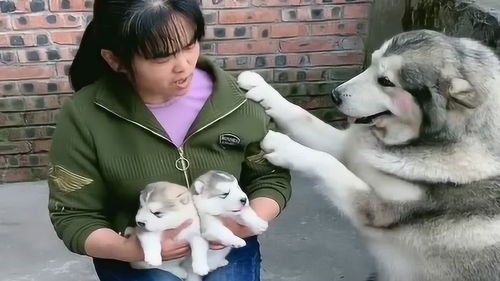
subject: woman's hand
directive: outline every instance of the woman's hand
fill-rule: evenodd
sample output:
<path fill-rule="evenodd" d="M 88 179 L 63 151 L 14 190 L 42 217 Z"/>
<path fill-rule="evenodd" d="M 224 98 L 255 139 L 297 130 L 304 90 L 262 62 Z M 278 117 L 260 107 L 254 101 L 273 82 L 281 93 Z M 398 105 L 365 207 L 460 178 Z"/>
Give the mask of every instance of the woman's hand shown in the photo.
<path fill-rule="evenodd" d="M 190 254 L 190 246 L 187 242 L 181 241 L 176 240 L 176 236 L 183 230 L 189 226 L 192 222 L 192 220 L 187 220 L 175 229 L 168 230 L 163 232 L 162 247 L 162 256 L 164 260 L 170 260 L 179 258 L 184 257 Z"/>

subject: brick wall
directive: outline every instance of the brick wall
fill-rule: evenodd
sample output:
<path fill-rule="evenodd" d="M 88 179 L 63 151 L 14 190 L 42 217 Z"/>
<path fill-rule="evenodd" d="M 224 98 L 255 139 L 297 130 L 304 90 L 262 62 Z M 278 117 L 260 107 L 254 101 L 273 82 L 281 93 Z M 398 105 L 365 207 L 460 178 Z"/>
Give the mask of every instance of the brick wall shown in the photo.
<path fill-rule="evenodd" d="M 207 35 L 202 48 L 204 53 L 213 57 L 220 66 L 235 74 L 244 69 L 255 69 L 292 101 L 306 108 L 328 122 L 338 121 L 338 115 L 330 108 L 332 104 L 328 95 L 335 86 L 359 72 L 363 57 L 363 39 L 366 35 L 368 14 L 372 0 L 201 0 L 207 23 Z M 45 178 L 47 173 L 48 155 L 58 109 L 72 94 L 66 75 L 72 58 L 75 54 L 82 31 L 91 18 L 92 0 L 0 0 L 0 182 L 13 182 Z"/>

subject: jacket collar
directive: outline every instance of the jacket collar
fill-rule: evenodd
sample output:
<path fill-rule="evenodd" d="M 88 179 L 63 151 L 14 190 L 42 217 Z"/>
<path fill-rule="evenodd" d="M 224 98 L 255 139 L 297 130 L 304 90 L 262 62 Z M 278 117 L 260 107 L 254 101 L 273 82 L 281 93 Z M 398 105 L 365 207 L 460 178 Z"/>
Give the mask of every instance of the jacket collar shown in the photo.
<path fill-rule="evenodd" d="M 106 110 L 124 119 L 165 138 L 170 141 L 165 131 L 150 111 L 130 84 L 125 78 L 106 76 L 99 80 L 99 84 L 95 99 L 95 103 Z M 214 78 L 214 91 L 201 110 L 188 132 L 187 137 L 195 133 L 216 122 L 232 112 L 246 101 L 243 92 L 238 86 L 234 78 L 225 72 L 206 58 L 200 57 L 196 67 L 211 74 Z"/>

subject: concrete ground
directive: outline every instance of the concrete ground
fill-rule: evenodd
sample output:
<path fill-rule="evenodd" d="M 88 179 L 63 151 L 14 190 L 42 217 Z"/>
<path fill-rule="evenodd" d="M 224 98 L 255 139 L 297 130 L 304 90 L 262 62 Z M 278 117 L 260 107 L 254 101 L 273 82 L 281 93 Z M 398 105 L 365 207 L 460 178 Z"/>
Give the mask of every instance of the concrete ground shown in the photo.
<path fill-rule="evenodd" d="M 262 247 L 263 261 L 263 281 L 273 281 L 364 281 L 372 268 L 372 262 L 352 227 L 322 198 L 316 193 L 311 191 L 310 184 L 303 179 L 293 178 L 294 190 L 293 198 L 285 212 L 260 239 Z M 89 258 L 76 255 L 68 252 L 53 231 L 49 221 L 46 206 L 48 194 L 46 182 L 0 185 L 0 281 L 98 281 Z"/>

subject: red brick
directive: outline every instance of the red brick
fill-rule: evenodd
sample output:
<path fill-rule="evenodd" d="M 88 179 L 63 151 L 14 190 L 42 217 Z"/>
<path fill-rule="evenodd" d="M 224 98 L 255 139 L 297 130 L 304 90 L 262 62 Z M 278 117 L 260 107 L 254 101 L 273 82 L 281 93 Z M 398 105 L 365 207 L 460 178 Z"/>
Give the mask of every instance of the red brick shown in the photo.
<path fill-rule="evenodd" d="M 56 95 L 45 95 L 41 96 L 28 96 L 24 97 L 26 106 L 25 110 L 42 110 L 55 109 L 60 108 L 59 97 Z"/>
<path fill-rule="evenodd" d="M 56 67 L 57 77 L 66 77 L 67 79 L 69 68 L 71 65 L 71 63 L 67 62 L 58 62 L 60 63 L 56 63 Z"/>
<path fill-rule="evenodd" d="M 1 127 L 12 126 L 20 126 L 25 125 L 24 118 L 24 114 L 20 112 L 16 112 L 12 113 L 0 113 L 0 125 Z"/>
<path fill-rule="evenodd" d="M 363 53 L 347 52 L 331 52 L 333 53 L 317 54 L 311 54 L 310 57 L 311 64 L 317 66 L 328 66 L 349 65 L 358 65 L 362 63 L 364 58 Z"/>
<path fill-rule="evenodd" d="M 340 38 L 335 38 L 331 39 L 327 38 L 323 39 L 324 38 L 316 38 L 313 40 L 303 38 L 305 39 L 296 39 L 284 41 L 280 41 L 280 49 L 282 52 L 289 53 L 305 52 L 326 51 L 335 50 L 339 48 L 339 42 Z"/>
<path fill-rule="evenodd" d="M 213 0 L 202 0 L 202 6 L 204 9 L 221 8 L 242 8 L 249 7 L 250 1 L 251 0 L 233 0 L 217 1 L 217 2 Z"/>
<path fill-rule="evenodd" d="M 255 23 L 278 22 L 280 19 L 280 15 L 279 10 L 259 9 L 252 9 L 254 10 L 235 11 L 223 10 L 219 12 L 219 22 L 223 24 L 244 24 Z"/>
<path fill-rule="evenodd" d="M 10 82 L 1 82 L 0 85 L 0 97 L 6 96 L 19 95 L 19 90 L 18 90 L 16 82 L 12 81 L 8 81 Z"/>
<path fill-rule="evenodd" d="M 347 19 L 362 18 L 368 18 L 369 16 L 370 10 L 370 6 L 368 5 L 345 5 L 344 8 L 343 14 L 343 18 Z"/>
<path fill-rule="evenodd" d="M 54 129 L 54 126 L 28 126 L 26 127 L 20 127 L 14 128 L 0 129 L 0 135 L 6 135 L 8 140 L 11 141 L 29 140 L 46 139 L 52 137 Z"/>
<path fill-rule="evenodd" d="M 82 27 L 82 21 L 81 17 L 70 14 L 64 13 L 62 14 L 50 14 L 40 15 L 36 14 L 30 15 L 20 15 L 12 17 L 12 25 L 15 30 L 30 30 L 37 29 L 60 28 L 73 28 Z"/>
<path fill-rule="evenodd" d="M 51 36 L 52 40 L 55 44 L 68 45 L 76 45 L 80 43 L 82 35 L 83 35 L 83 31 L 53 31 L 55 32 L 51 32 Z"/>
<path fill-rule="evenodd" d="M 3 32 L 12 30 L 12 27 L 10 21 L 10 16 L 4 15 L 0 15 L 0 32 Z"/>
<path fill-rule="evenodd" d="M 0 179 L 2 183 L 6 183 L 17 182 L 26 181 L 30 180 L 33 176 L 33 174 L 31 168 L 13 168 L 11 169 L 2 169 L 1 168 L 0 173 L 2 176 Z"/>
<path fill-rule="evenodd" d="M 250 41 L 244 42 L 238 41 L 236 42 L 218 43 L 218 54 L 222 55 L 251 54 L 259 54 L 274 53 L 278 51 L 278 43 L 275 41 Z"/>
<path fill-rule="evenodd" d="M 310 1 L 298 0 L 253 0 L 253 2 L 252 2 L 254 6 L 259 6 L 276 7 L 281 6 L 285 7 L 289 6 L 306 5 L 310 3 Z"/>
<path fill-rule="evenodd" d="M 50 11 L 54 12 L 69 11 L 91 11 L 93 7 L 93 1 L 91 0 L 75 0 L 69 1 L 69 7 L 62 5 L 62 1 L 60 0 L 50 0 Z"/>
<path fill-rule="evenodd" d="M 309 21 L 320 21 L 336 19 L 340 19 L 342 15 L 342 6 L 334 5 L 328 5 L 326 6 L 308 6 L 289 9 L 282 9 L 281 14 L 283 21 L 287 22 L 290 21 L 296 21 L 300 22 Z"/>
<path fill-rule="evenodd" d="M 18 66 L 0 67 L 0 80 L 18 80 L 29 79 L 50 78 L 56 74 L 52 65 L 34 65 L 32 66 Z"/>
<path fill-rule="evenodd" d="M 206 33 L 205 40 L 217 39 L 221 40 L 226 39 L 233 39 L 237 38 L 241 39 L 246 38 L 252 38 L 252 29 L 248 26 L 223 26 L 220 25 L 216 26 L 208 26 L 206 29 Z"/>
<path fill-rule="evenodd" d="M 276 24 L 271 27 L 271 38 L 276 38 L 297 37 L 302 37 L 306 36 L 307 32 L 307 27 L 303 24 Z"/>
<path fill-rule="evenodd" d="M 59 48 L 50 47 L 48 48 L 26 48 L 21 50 L 17 50 L 18 58 L 21 63 L 37 62 L 58 61 L 69 61 L 73 60 L 77 47 Z M 29 55 L 36 52 L 37 56 L 35 60 Z"/>
<path fill-rule="evenodd" d="M 35 46 L 35 38 L 34 34 L 26 33 L 11 33 L 7 34 L 0 34 L 0 47 L 28 47 Z M 15 44 L 11 44 L 12 42 L 13 40 Z M 17 38 L 14 40 L 12 39 Z"/>
<path fill-rule="evenodd" d="M 27 125 L 37 125 L 54 124 L 56 123 L 57 117 L 59 110 L 55 109 L 57 110 L 48 110 L 38 111 L 28 112 L 24 113 L 24 121 L 25 119 Z"/>
<path fill-rule="evenodd" d="M 8 154 L 27 153 L 31 151 L 31 147 L 29 142 L 25 141 L 7 142 L 2 141 L 1 143 L 0 141 L 0 154 L 4 155 Z"/>
<path fill-rule="evenodd" d="M 358 30 L 359 21 L 339 21 L 341 22 L 335 21 L 337 22 L 330 22 L 315 24 L 311 24 L 311 35 L 354 35 L 358 33 L 359 29 Z"/>
<path fill-rule="evenodd" d="M 293 96 L 288 98 L 290 101 L 306 109 L 313 109 L 329 107 L 333 107 L 334 105 L 330 96 L 331 95 L 327 95 L 323 96 L 313 96 L 299 97 L 295 97 Z"/>
<path fill-rule="evenodd" d="M 41 152 L 49 152 L 52 142 L 52 140 L 36 140 L 32 141 L 32 151 L 36 153 Z"/>
<path fill-rule="evenodd" d="M 68 79 L 52 79 L 48 80 L 26 80 L 18 81 L 17 84 L 18 89 L 18 93 L 26 95 L 31 95 L 35 94 L 38 95 L 60 93 L 71 93 L 72 91 Z M 27 87 L 30 90 L 26 90 Z"/>
<path fill-rule="evenodd" d="M 49 155 L 46 153 L 40 153 L 38 154 L 26 154 L 12 155 L 2 156 L 3 161 L 0 161 L 3 165 L 3 167 L 0 163 L 0 168 L 15 167 L 15 168 L 22 167 L 28 167 L 45 166 L 49 164 Z"/>

